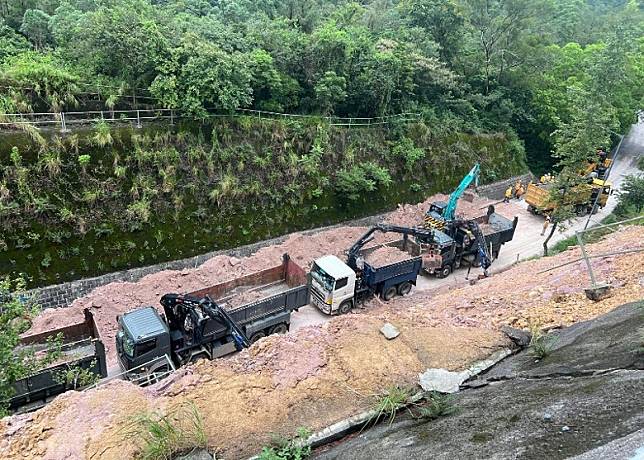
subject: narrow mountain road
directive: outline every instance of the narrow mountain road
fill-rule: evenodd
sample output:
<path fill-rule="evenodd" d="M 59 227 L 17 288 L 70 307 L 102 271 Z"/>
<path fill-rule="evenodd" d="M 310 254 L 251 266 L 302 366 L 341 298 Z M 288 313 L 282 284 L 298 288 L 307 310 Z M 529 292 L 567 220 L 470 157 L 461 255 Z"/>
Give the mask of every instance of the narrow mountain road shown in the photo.
<path fill-rule="evenodd" d="M 524 210 L 519 215 L 519 220 L 514 239 L 504 245 L 499 256 L 495 261 L 491 270 L 492 274 L 506 270 L 518 261 L 543 254 L 543 243 L 550 229 L 545 236 L 541 236 L 543 217 L 533 215 L 527 211 L 527 205 L 524 201 L 520 201 Z M 632 126 L 630 132 L 625 136 L 608 178 L 613 185 L 613 194 L 609 199 L 606 206 L 596 214 L 592 216 L 590 226 L 599 222 L 613 211 L 617 203 L 618 194 L 624 179 L 627 175 L 640 173 L 637 167 L 637 158 L 644 153 L 644 121 Z M 447 289 L 461 285 L 468 282 L 466 267 L 443 279 L 426 276 L 419 277 L 417 286 L 414 292 L 434 290 L 440 288 Z M 330 319 L 312 306 L 306 306 L 293 315 L 291 329 L 296 330 L 302 327 L 326 322 Z M 573 235 L 584 228 L 587 220 L 587 216 L 573 219 L 567 222 L 563 231 L 556 230 L 549 243 L 550 248 L 557 242 Z M 480 273 L 480 269 L 472 269 L 469 277 L 474 278 Z"/>

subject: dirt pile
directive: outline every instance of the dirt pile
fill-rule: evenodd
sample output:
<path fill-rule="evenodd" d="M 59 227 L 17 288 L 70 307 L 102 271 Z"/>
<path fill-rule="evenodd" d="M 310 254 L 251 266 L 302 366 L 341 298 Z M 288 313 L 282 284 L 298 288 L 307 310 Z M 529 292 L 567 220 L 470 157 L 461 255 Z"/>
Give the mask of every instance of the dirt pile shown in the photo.
<path fill-rule="evenodd" d="M 389 246 L 383 246 L 370 253 L 365 257 L 365 261 L 375 268 L 379 268 L 387 265 L 406 260 L 411 258 L 410 254 L 395 247 Z"/>
<path fill-rule="evenodd" d="M 261 291 L 255 290 L 249 290 L 232 296 L 224 301 L 223 306 L 228 310 L 232 310 L 244 305 L 254 302 L 267 297 L 267 294 Z"/>
<path fill-rule="evenodd" d="M 597 280 L 609 282 L 613 287 L 613 296 L 600 302 L 590 302 L 583 291 L 591 284 L 585 263 L 578 248 L 574 248 L 552 257 L 528 261 L 517 265 L 510 270 L 480 281 L 474 286 L 464 286 L 439 295 L 424 293 L 401 300 L 402 305 L 410 307 L 409 314 L 413 315 L 417 311 L 430 309 L 433 313 L 428 323 L 434 327 L 440 324 L 495 328 L 504 324 L 524 328 L 533 325 L 549 328 L 572 324 L 607 312 L 616 306 L 644 297 L 644 259 L 640 253 L 624 254 L 593 258 L 592 265 Z M 626 227 L 603 240 L 587 246 L 587 252 L 591 256 L 605 253 L 644 248 L 644 226 Z M 569 264 L 551 271 L 544 271 L 565 263 Z"/>
<path fill-rule="evenodd" d="M 201 362 L 183 369 L 168 380 L 144 390 L 121 381 L 83 393 L 69 392 L 28 418 L 14 417 L 0 421 L 0 458 L 73 458 L 118 459 L 131 457 L 136 447 L 122 438 L 133 410 L 159 410 L 187 400 L 194 402 L 202 415 L 210 443 L 225 458 L 239 458 L 254 453 L 271 438 L 270 432 L 289 438 L 300 425 L 315 430 L 373 405 L 378 393 L 391 384 L 414 383 L 418 373 L 428 367 L 441 367 L 453 370 L 461 369 L 508 342 L 496 331 L 500 324 L 526 325 L 537 320 L 547 326 L 569 323 L 588 318 L 644 296 L 644 261 L 640 254 L 624 254 L 594 259 L 598 278 L 614 283 L 613 297 L 600 302 L 588 301 L 581 290 L 588 284 L 583 265 L 574 261 L 580 253 L 576 248 L 554 257 L 526 262 L 488 279 L 436 296 L 421 293 L 385 304 L 375 301 L 363 311 L 333 319 L 324 325 L 307 327 L 285 336 L 274 336 L 261 340 L 248 349 L 228 359 Z M 591 254 L 644 246 L 644 227 L 631 227 L 622 230 L 587 248 Z M 393 323 L 402 333 L 396 340 L 388 341 L 378 332 L 384 321 Z M 566 262 L 572 263 L 545 273 L 538 272 Z"/>
<path fill-rule="evenodd" d="M 487 213 L 488 205 L 493 205 L 496 212 L 508 218 L 512 218 L 524 211 L 516 202 L 506 203 L 501 203 L 479 196 L 475 196 L 471 202 L 462 199 L 458 201 L 456 212 L 456 217 L 473 218 L 482 216 Z M 384 220 L 388 223 L 407 227 L 420 226 L 424 221 L 425 215 L 431 204 L 435 201 L 448 201 L 449 195 L 437 194 L 418 204 L 405 204 L 399 205 L 397 209 L 389 214 Z"/>
<path fill-rule="evenodd" d="M 88 308 L 92 311 L 107 352 L 109 365 L 113 367 L 116 363 L 114 340 L 117 329 L 116 316 L 141 306 L 153 306 L 160 308 L 158 301 L 163 294 L 172 292 L 181 293 L 189 292 L 278 265 L 284 253 L 288 253 L 292 259 L 308 270 L 315 259 L 331 253 L 342 258 L 353 243 L 367 231 L 367 227 L 353 227 L 345 226 L 308 235 L 297 233 L 289 236 L 282 244 L 262 248 L 250 257 L 238 258 L 220 255 L 212 258 L 194 269 L 166 270 L 146 276 L 136 282 L 116 282 L 99 287 L 87 295 L 74 301 L 71 307 L 63 309 L 47 309 L 35 318 L 28 334 L 43 332 L 83 321 L 83 309 Z M 446 195 L 436 195 L 416 205 L 402 205 L 385 218 L 387 222 L 410 227 L 419 225 L 430 203 L 436 200 L 446 199 Z M 472 203 L 461 199 L 456 213 L 472 217 L 483 214 L 490 201 L 484 198 L 476 197 Z M 367 247 L 399 239 L 399 235 L 377 233 Z M 519 209 L 514 205 L 497 206 L 499 212 L 511 213 Z"/>
<path fill-rule="evenodd" d="M 69 392 L 25 421 L 15 417 L 0 421 L 0 458 L 7 459 L 28 457 L 114 459 L 131 458 L 136 448 L 125 436 L 133 414 L 146 410 L 161 410 L 188 400 L 194 402 L 203 418 L 210 444 L 225 458 L 242 458 L 256 452 L 271 440 L 271 433 L 290 438 L 301 425 L 316 430 L 371 406 L 382 389 L 393 384 L 413 384 L 418 373 L 428 367 L 444 367 L 455 370 L 462 368 L 508 342 L 497 332 L 467 328 L 425 328 L 417 330 L 414 323 L 391 311 L 377 315 L 358 314 L 335 318 L 325 325 L 305 328 L 284 336 L 274 336 L 261 340 L 250 348 L 228 359 L 201 361 L 180 371 L 172 379 L 143 390 L 125 382 L 117 382 L 82 393 Z M 389 342 L 379 333 L 383 317 L 392 322 L 402 331 L 398 339 Z M 66 441 L 70 435 L 74 441 L 71 446 Z"/>

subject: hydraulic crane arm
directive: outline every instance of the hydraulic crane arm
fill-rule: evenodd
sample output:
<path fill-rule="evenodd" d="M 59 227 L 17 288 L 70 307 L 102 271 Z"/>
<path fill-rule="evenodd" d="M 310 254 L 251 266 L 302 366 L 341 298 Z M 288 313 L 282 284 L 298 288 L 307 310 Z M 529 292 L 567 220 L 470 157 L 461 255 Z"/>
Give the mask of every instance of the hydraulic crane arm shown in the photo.
<path fill-rule="evenodd" d="M 424 243 L 431 243 L 434 239 L 434 232 L 431 230 L 420 228 L 410 228 L 399 226 L 384 224 L 378 224 L 370 229 L 360 238 L 356 242 L 348 251 L 348 265 L 355 268 L 357 256 L 363 247 L 374 238 L 373 234 L 376 232 L 386 233 L 391 232 L 403 234 L 406 237 L 410 235 L 415 237 L 420 241 Z"/>
<path fill-rule="evenodd" d="M 472 182 L 475 182 L 475 186 L 478 186 L 478 182 L 480 171 L 480 164 L 477 162 L 467 175 L 463 179 L 459 185 L 451 194 L 442 216 L 444 220 L 449 221 L 454 219 L 455 212 L 458 201 L 464 192 Z"/>
<path fill-rule="evenodd" d="M 207 296 L 201 301 L 204 312 L 214 320 L 223 321 L 229 327 L 231 335 L 235 342 L 237 349 L 240 350 L 249 346 L 250 346 L 250 342 L 243 331 L 226 311 L 226 310 L 221 307 L 208 296 Z"/>
<path fill-rule="evenodd" d="M 202 320 L 205 314 L 213 320 L 223 324 L 228 328 L 238 350 L 248 347 L 250 343 L 243 331 L 226 311 L 215 302 L 208 296 L 201 299 L 189 295 L 173 294 L 165 294 L 161 299 L 165 314 L 171 329 L 177 329 L 184 330 L 184 323 L 187 316 L 190 316 L 191 322 L 194 326 L 194 338 L 196 342 L 200 342 L 203 334 L 203 328 L 205 324 Z M 197 312 L 201 311 L 201 315 Z"/>

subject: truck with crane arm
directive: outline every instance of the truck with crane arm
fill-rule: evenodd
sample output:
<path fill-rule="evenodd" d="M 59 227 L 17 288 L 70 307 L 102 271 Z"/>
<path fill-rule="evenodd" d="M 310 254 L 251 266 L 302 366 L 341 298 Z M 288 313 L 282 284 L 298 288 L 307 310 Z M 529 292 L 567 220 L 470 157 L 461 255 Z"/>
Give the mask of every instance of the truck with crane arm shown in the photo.
<path fill-rule="evenodd" d="M 162 314 L 150 306 L 135 309 L 117 317 L 119 328 L 116 338 L 116 346 L 119 364 L 127 379 L 143 384 L 156 382 L 175 369 L 199 358 L 214 359 L 244 348 L 269 334 L 285 333 L 289 330 L 291 312 L 309 303 L 309 291 L 306 272 L 285 254 L 280 265 L 185 294 L 166 294 L 161 297 Z"/>
<path fill-rule="evenodd" d="M 433 202 L 426 213 L 423 225 L 429 229 L 433 229 L 437 231 L 433 250 L 440 256 L 425 264 L 425 271 L 435 274 L 442 279 L 465 263 L 475 267 L 482 267 L 486 276 L 489 267 L 498 256 L 502 245 L 512 240 L 518 221 L 517 217 L 512 221 L 496 213 L 493 206 L 489 206 L 486 215 L 471 219 L 457 218 L 455 213 L 458 201 L 469 186 L 473 183 L 478 186 L 480 171 L 480 164 L 476 163 L 451 194 L 447 202 L 439 201 Z"/>
<path fill-rule="evenodd" d="M 346 314 L 359 303 L 374 295 L 378 295 L 387 302 L 397 295 L 407 295 L 416 283 L 418 276 L 422 269 L 423 260 L 418 251 L 418 245 L 409 239 L 409 235 L 415 237 L 417 241 L 432 243 L 435 231 L 419 228 L 409 228 L 383 224 L 379 224 L 369 230 L 348 250 L 346 263 L 332 254 L 316 259 L 311 270 L 310 289 L 312 303 L 326 314 Z M 403 235 L 403 240 L 398 243 L 400 249 L 409 254 L 409 258 L 379 267 L 369 264 L 362 249 L 368 243 L 373 239 L 376 232 L 395 232 Z"/>

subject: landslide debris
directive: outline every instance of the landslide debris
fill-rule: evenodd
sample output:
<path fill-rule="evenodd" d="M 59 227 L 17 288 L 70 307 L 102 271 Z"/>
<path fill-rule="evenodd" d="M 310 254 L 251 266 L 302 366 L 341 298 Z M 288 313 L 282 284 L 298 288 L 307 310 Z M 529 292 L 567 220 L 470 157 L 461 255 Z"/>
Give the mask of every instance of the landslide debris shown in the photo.
<path fill-rule="evenodd" d="M 411 257 L 408 253 L 392 246 L 383 246 L 370 253 L 365 257 L 365 261 L 375 268 L 379 268 L 388 265 L 410 259 Z"/>
<path fill-rule="evenodd" d="M 615 287 L 611 298 L 596 303 L 588 300 L 580 290 L 587 284 L 583 266 L 576 263 L 541 274 L 537 272 L 576 259 L 579 251 L 574 249 L 553 257 L 526 262 L 474 285 L 469 285 L 438 296 L 418 295 L 397 299 L 387 304 L 375 301 L 363 311 L 335 318 L 322 326 L 310 326 L 284 336 L 272 336 L 261 340 L 248 349 L 227 359 L 200 362 L 182 369 L 156 386 L 140 389 L 126 382 L 117 382 L 82 393 L 69 392 L 26 419 L 13 417 L 0 421 L 0 457 L 8 459 L 36 457 L 61 458 L 59 450 L 72 436 L 75 450 L 67 458 L 118 459 L 131 457 L 135 448 L 123 441 L 123 430 L 131 413 L 140 410 L 162 410 L 169 405 L 192 400 L 203 416 L 209 442 L 225 458 L 239 458 L 255 453 L 272 438 L 270 433 L 290 438 L 301 425 L 316 430 L 372 406 L 375 394 L 388 385 L 415 382 L 418 374 L 429 368 L 460 370 L 510 342 L 497 328 L 503 324 L 519 324 L 539 320 L 545 325 L 573 322 L 591 317 L 625 303 L 643 298 L 644 291 L 644 261 L 639 254 L 623 254 L 596 259 L 599 277 L 612 282 Z M 591 254 L 623 246 L 644 245 L 643 227 L 628 227 L 587 248 Z M 378 331 L 384 322 L 396 324 L 402 334 L 390 342 Z"/>
<path fill-rule="evenodd" d="M 211 258 L 195 269 L 165 270 L 146 276 L 135 282 L 114 282 L 97 288 L 85 296 L 75 300 L 69 308 L 45 310 L 33 320 L 32 326 L 27 335 L 54 330 L 64 326 L 83 321 L 83 310 L 88 307 L 93 313 L 101 339 L 105 345 L 109 367 L 116 366 L 115 336 L 117 331 L 116 316 L 141 306 L 154 306 L 160 309 L 159 300 L 163 294 L 189 292 L 272 267 L 281 263 L 283 254 L 288 253 L 291 258 L 307 270 L 314 260 L 324 255 L 332 254 L 342 258 L 353 243 L 367 231 L 366 227 L 343 226 L 309 235 L 294 232 L 283 243 L 262 248 L 249 257 L 239 258 L 220 255 Z M 448 196 L 438 194 L 416 205 L 402 205 L 384 217 L 386 222 L 410 227 L 420 225 L 431 202 L 438 200 L 445 200 Z M 456 213 L 472 217 L 484 214 L 491 201 L 477 196 L 472 203 L 461 199 Z M 377 233 L 368 247 L 399 239 L 401 235 Z M 514 204 L 497 205 L 497 212 L 509 215 L 520 213 L 520 208 Z M 233 300 L 234 305 L 242 305 Z"/>

